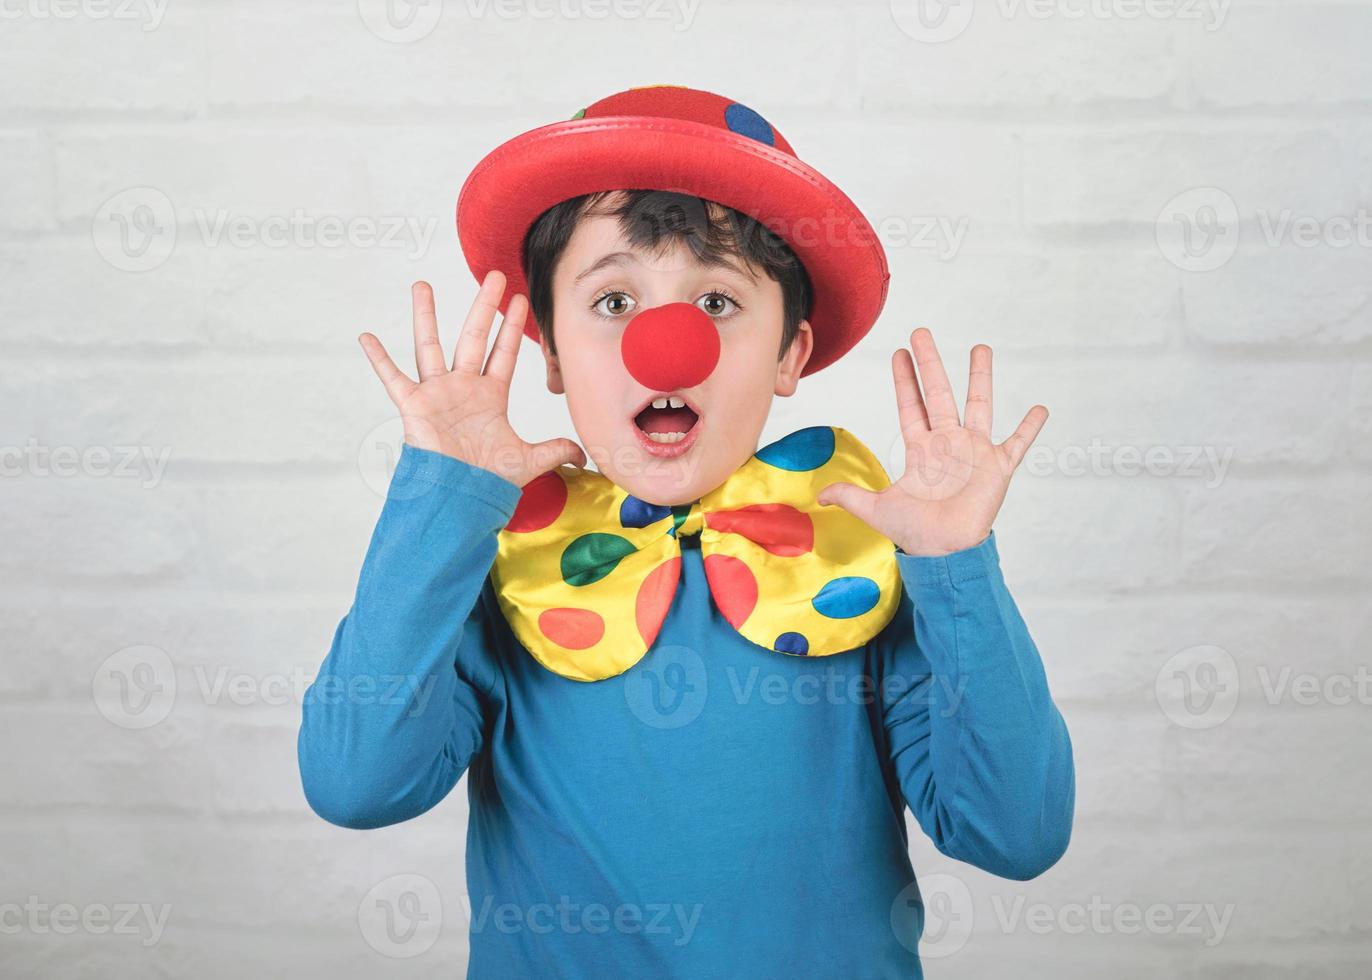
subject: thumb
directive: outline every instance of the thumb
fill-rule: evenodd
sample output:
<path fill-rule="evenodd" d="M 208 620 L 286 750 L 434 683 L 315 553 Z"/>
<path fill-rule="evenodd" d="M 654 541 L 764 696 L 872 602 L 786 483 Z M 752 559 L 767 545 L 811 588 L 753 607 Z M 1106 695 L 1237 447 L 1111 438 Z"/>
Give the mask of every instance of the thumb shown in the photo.
<path fill-rule="evenodd" d="M 835 483 L 824 488 L 817 496 L 817 501 L 823 505 L 837 505 L 863 520 L 870 525 L 874 524 L 875 512 L 879 493 L 848 483 Z"/>
<path fill-rule="evenodd" d="M 539 474 L 548 471 L 566 463 L 584 468 L 587 462 L 586 455 L 578 444 L 567 438 L 555 438 L 533 445 L 530 451 L 530 457 Z"/>

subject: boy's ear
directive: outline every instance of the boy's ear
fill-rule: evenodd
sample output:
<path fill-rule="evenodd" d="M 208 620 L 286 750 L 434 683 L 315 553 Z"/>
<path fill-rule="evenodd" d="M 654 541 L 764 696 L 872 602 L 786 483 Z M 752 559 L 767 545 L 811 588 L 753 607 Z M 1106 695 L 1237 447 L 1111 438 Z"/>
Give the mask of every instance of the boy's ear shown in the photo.
<path fill-rule="evenodd" d="M 813 352 L 813 334 L 808 320 L 802 320 L 785 355 L 779 360 L 775 394 L 782 396 L 789 396 L 795 393 L 801 373 Z"/>
<path fill-rule="evenodd" d="M 540 335 L 540 347 L 545 361 L 547 389 L 554 394 L 565 394 L 565 389 L 560 371 L 560 367 L 557 356 L 551 352 L 547 338 Z"/>

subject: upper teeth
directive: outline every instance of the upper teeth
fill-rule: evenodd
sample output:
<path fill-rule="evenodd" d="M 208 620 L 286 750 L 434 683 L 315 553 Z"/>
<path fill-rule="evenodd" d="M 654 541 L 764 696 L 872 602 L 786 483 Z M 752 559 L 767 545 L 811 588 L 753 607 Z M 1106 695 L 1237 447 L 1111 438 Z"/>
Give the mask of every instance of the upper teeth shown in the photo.
<path fill-rule="evenodd" d="M 676 408 L 680 408 L 685 407 L 684 399 L 676 396 L 664 397 L 654 399 L 651 406 L 656 409 L 664 409 L 669 407 Z"/>

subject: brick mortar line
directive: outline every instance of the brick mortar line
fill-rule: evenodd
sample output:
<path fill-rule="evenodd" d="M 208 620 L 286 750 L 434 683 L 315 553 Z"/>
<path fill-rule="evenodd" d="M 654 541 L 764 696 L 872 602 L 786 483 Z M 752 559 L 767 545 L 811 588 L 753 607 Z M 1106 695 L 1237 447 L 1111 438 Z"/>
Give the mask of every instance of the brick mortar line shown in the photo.
<path fill-rule="evenodd" d="M 227 344 L 210 339 L 162 344 L 143 342 L 114 347 L 75 342 L 68 344 L 11 344 L 0 337 L 0 352 L 9 368 L 21 363 L 49 363 L 69 369 L 72 352 L 81 351 L 81 368 L 95 374 L 102 364 L 146 364 L 150 370 L 170 364 L 193 371 L 206 366 L 230 373 L 229 368 L 277 360 L 284 368 L 302 360 L 355 369 L 358 377 L 373 378 L 356 347 L 355 334 L 344 332 L 322 343 L 301 342 L 286 344 L 270 341 Z M 1319 343 L 1296 342 L 1236 344 L 1208 343 L 1179 336 L 1139 345 L 1104 345 L 1073 348 L 1069 341 L 1046 343 L 1041 346 L 1000 346 L 1018 362 L 1040 367 L 1086 363 L 1103 365 L 1134 364 L 1141 359 L 1207 367 L 1254 367 L 1269 363 L 1279 366 L 1343 366 L 1372 364 L 1372 336 L 1357 341 Z M 897 343 L 895 315 L 888 307 L 877 327 L 835 369 L 836 374 L 855 364 L 889 369 L 887 346 Z M 407 342 L 408 327 L 397 323 L 392 328 L 376 327 L 399 342 Z M 531 341 L 520 357 L 535 354 Z"/>
<path fill-rule="evenodd" d="M 786 114 L 805 123 L 789 127 L 799 132 L 839 125 L 901 129 L 912 123 L 948 123 L 968 128 L 1055 135 L 1075 131 L 1096 136 L 1136 133 L 1211 136 L 1248 132 L 1258 134 L 1291 133 L 1290 122 L 1304 123 L 1297 132 L 1338 131 L 1334 124 L 1367 122 L 1372 99 L 1341 102 L 1258 103 L 1236 106 L 1216 104 L 1192 108 L 1165 105 L 1146 107 L 1128 99 L 1083 104 L 1080 109 L 1033 103 L 991 102 L 989 112 L 978 113 L 985 104 L 950 103 L 934 112 L 917 111 L 928 102 L 914 102 L 909 108 L 855 109 L 799 103 L 768 103 L 783 130 Z M 513 132 L 547 122 L 549 114 L 563 112 L 562 103 L 528 111 L 522 102 L 517 106 L 456 104 L 435 109 L 416 108 L 411 118 L 403 106 L 336 103 L 326 108 L 356 110 L 362 118 L 320 114 L 314 102 L 309 108 L 269 103 L 248 105 L 237 112 L 218 115 L 178 115 L 175 110 L 67 110 L 36 107 L 29 111 L 0 108 L 0 137 L 10 130 L 26 135 L 37 132 L 44 138 L 59 142 L 78 133 L 82 139 L 98 137 L 102 129 L 112 135 L 126 135 L 137 128 L 212 133 L 221 128 L 259 129 L 268 134 L 287 127 L 298 133 L 302 123 L 338 133 L 404 127 L 414 133 L 452 135 L 452 124 L 505 126 Z M 1131 107 L 1148 109 L 1129 116 L 1120 112 Z M 434 123 L 435 113 L 443 114 L 442 123 Z M 1088 113 L 1098 108 L 1099 117 Z"/>
<path fill-rule="evenodd" d="M 1241 103 L 1195 102 L 1182 105 L 1163 96 L 1100 98 L 1065 106 L 1046 97 L 1041 101 L 1015 101 L 1007 89 L 1006 97 L 931 105 L 927 100 L 912 97 L 908 107 L 900 104 L 850 106 L 838 99 L 819 103 L 770 99 L 767 108 L 782 129 L 803 129 L 837 123 L 873 123 L 894 128 L 912 122 L 958 123 L 973 126 L 1001 126 L 1008 124 L 1027 129 L 1102 124 L 1116 130 L 1132 125 L 1174 121 L 1234 124 L 1259 123 L 1364 121 L 1372 99 L 1361 98 L 1283 103 L 1260 101 Z M 465 116 L 463 123 L 533 127 L 568 114 L 566 102 L 520 100 L 514 104 L 454 102 L 433 107 L 340 100 L 328 102 L 250 102 L 216 101 L 203 97 L 196 99 L 190 112 L 171 104 L 130 109 L 97 109 L 84 107 L 10 106 L 0 108 L 0 131 L 6 128 L 107 126 L 116 129 L 150 125 L 201 126 L 250 123 L 262 126 L 290 126 L 305 122 L 341 127 L 430 129 L 435 132 L 450 132 L 444 125 L 433 122 L 436 114 Z M 1170 98 L 1185 98 L 1188 93 L 1173 88 Z M 1188 62 L 1177 58 L 1172 63 L 1184 68 Z"/>

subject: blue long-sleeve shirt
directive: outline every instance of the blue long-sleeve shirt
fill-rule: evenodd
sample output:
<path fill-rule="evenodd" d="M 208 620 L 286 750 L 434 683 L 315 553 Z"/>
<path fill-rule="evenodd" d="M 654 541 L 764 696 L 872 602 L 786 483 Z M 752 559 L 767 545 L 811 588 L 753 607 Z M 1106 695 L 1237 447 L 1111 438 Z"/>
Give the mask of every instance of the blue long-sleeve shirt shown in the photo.
<path fill-rule="evenodd" d="M 546 670 L 517 642 L 499 610 L 487 575 L 521 490 L 492 471 L 405 445 L 364 562 L 355 599 L 306 698 L 297 751 L 306 797 L 320 817 L 345 827 L 372 828 L 407 820 L 433 807 L 469 772 L 467 882 L 471 905 L 469 978 L 905 978 L 921 976 L 916 950 L 922 914 L 891 912 L 913 879 L 903 814 L 906 804 L 941 852 L 1001 876 L 1025 880 L 1051 867 L 1067 846 L 1075 802 L 1069 733 L 1049 694 L 1040 658 L 1002 578 L 993 534 L 977 546 L 937 559 L 896 552 L 905 591 L 892 622 L 862 648 L 813 660 L 765 650 L 740 636 L 714 607 L 695 536 L 683 536 L 679 587 L 653 649 L 625 674 L 585 684 Z"/>

